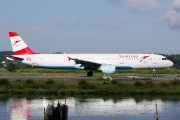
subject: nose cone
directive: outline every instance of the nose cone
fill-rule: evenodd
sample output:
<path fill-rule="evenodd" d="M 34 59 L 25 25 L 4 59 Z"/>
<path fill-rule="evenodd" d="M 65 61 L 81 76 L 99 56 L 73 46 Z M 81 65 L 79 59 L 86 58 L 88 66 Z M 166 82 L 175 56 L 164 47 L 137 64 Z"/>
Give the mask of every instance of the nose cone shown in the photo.
<path fill-rule="evenodd" d="M 170 67 L 171 67 L 175 64 L 173 62 L 169 60 L 168 65 Z"/>

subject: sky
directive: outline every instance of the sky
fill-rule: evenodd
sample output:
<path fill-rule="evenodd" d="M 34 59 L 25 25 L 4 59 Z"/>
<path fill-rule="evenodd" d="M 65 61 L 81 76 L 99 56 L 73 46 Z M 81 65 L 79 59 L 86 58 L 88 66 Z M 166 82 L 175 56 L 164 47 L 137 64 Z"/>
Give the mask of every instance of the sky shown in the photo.
<path fill-rule="evenodd" d="M 25 0 L 17 0 L 13 2 L 10 0 L 2 0 L 0 4 L 0 51 L 12 51 L 8 32 L 12 31 L 16 31 L 26 43 L 34 52 L 51 53 L 59 52 L 72 53 L 152 53 L 175 54 L 180 54 L 180 0 Z"/>

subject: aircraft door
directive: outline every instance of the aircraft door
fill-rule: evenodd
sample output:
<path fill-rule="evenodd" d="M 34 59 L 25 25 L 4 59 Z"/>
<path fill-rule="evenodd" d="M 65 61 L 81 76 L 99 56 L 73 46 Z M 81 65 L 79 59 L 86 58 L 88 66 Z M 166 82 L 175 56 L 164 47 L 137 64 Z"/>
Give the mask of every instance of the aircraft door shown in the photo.
<path fill-rule="evenodd" d="M 158 64 L 158 58 L 153 58 L 153 64 Z"/>
<path fill-rule="evenodd" d="M 32 58 L 32 67 L 35 66 L 37 66 L 37 61 L 36 57 L 32 57 L 31 60 Z"/>
<path fill-rule="evenodd" d="M 117 58 L 119 59 L 119 63 L 122 64 L 124 64 L 124 58 Z"/>

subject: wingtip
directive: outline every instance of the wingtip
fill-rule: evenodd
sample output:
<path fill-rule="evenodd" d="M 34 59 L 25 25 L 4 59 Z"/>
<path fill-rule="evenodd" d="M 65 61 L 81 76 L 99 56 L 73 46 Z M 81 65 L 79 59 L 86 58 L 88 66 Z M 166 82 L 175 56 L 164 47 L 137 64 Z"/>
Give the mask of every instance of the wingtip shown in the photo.
<path fill-rule="evenodd" d="M 19 36 L 17 33 L 18 32 L 9 32 L 9 35 L 10 37 Z"/>

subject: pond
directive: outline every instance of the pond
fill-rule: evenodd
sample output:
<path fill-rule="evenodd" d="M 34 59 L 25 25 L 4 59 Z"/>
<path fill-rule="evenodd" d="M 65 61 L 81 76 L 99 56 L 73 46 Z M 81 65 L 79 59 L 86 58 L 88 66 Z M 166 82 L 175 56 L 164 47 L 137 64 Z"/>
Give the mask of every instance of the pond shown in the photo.
<path fill-rule="evenodd" d="M 90 96 L 85 96 L 67 97 L 66 102 L 68 106 L 68 120 L 118 120 L 116 119 L 123 120 L 140 120 L 138 119 L 155 120 L 156 118 L 156 103 L 159 115 L 159 120 L 180 120 L 180 97 L 178 96 L 121 96 L 112 96 L 102 96 L 98 97 Z M 58 103 L 58 99 L 63 105 L 65 103 L 65 99 L 61 97 L 57 98 L 58 97 L 40 97 L 40 98 L 36 96 L 32 97 L 18 97 L 15 96 L 11 97 L 0 97 L 0 118 L 3 120 L 44 120 L 44 108 L 46 108 L 48 104 L 52 104 L 56 105 Z"/>

